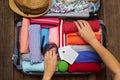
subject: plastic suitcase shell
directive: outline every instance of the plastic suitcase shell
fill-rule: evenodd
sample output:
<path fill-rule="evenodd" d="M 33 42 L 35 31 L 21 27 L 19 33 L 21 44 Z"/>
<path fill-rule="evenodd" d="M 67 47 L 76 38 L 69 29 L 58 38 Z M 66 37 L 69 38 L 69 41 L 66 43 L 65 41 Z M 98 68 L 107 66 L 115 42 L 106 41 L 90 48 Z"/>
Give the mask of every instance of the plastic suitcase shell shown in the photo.
<path fill-rule="evenodd" d="M 97 0 L 99 1 L 95 4 L 96 10 L 94 12 L 90 12 L 86 13 L 87 12 L 82 12 L 75 14 L 76 13 L 61 14 L 62 13 L 58 14 L 59 13 L 55 14 L 57 13 L 49 14 L 45 14 L 44 18 L 45 17 L 56 17 L 66 19 L 73 19 L 71 18 L 75 19 L 73 18 L 77 19 L 75 18 L 79 19 L 92 20 L 97 20 L 95 19 L 100 20 L 100 23 L 102 31 L 102 37 L 101 35 L 102 43 L 102 44 L 105 48 L 107 44 L 107 31 L 104 25 L 104 23 L 102 19 L 100 19 L 96 16 L 95 16 L 99 10 L 101 5 L 101 0 Z M 17 70 L 21 71 L 25 74 L 30 75 L 43 75 L 43 72 L 42 72 L 37 71 L 39 72 L 34 71 L 36 72 L 31 71 L 27 72 L 23 72 L 22 67 L 20 63 L 21 62 L 20 58 L 19 49 L 19 35 L 20 27 L 22 23 L 21 21 L 16 21 L 15 24 L 16 27 L 15 46 L 12 58 L 13 59 L 13 63 Z M 62 73 L 60 72 L 55 72 L 55 75 L 87 75 L 91 73 L 92 72 L 75 72 L 71 73 L 67 72 Z M 104 68 L 104 64 L 102 62 L 101 67 Z"/>
<path fill-rule="evenodd" d="M 16 39 L 14 51 L 13 56 L 13 61 L 14 65 L 16 68 L 17 69 L 21 71 L 22 71 L 22 67 L 20 63 L 21 62 L 20 59 L 19 46 L 19 35 L 18 37 L 19 33 L 21 24 L 21 22 L 18 22 L 16 25 Z M 100 23 L 102 31 L 102 37 L 101 35 L 102 42 L 102 44 L 105 48 L 107 44 L 107 33 L 106 29 L 102 20 L 100 20 Z M 55 75 L 64 75 L 62 74 L 69 75 L 81 75 L 79 74 L 84 75 L 86 75 L 92 73 L 90 72 L 75 72 L 71 73 L 67 72 L 62 73 L 60 72 L 56 72 Z M 34 71 L 36 72 L 31 71 L 27 72 L 22 72 L 28 75 L 43 75 L 43 72 L 41 72 L 37 71 L 39 72 Z M 101 62 L 101 67 L 104 68 L 104 66 Z"/>

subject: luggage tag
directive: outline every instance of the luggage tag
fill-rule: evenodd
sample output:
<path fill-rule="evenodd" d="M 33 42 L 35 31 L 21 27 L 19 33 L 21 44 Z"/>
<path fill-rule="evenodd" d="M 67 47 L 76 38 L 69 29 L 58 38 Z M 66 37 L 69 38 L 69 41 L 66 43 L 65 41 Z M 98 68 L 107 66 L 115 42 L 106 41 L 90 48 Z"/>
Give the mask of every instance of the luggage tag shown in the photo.
<path fill-rule="evenodd" d="M 69 46 L 64 46 L 66 47 L 62 47 L 58 49 L 60 58 L 62 59 L 60 60 L 64 60 L 70 64 L 73 64 L 79 54 L 75 51 Z"/>

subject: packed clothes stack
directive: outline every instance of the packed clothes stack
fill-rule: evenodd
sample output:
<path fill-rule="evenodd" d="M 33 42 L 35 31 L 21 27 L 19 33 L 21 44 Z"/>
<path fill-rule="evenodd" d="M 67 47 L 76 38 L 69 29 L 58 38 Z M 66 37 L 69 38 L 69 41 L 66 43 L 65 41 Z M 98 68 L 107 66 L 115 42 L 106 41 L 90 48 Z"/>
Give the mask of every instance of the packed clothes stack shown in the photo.
<path fill-rule="evenodd" d="M 60 22 L 58 18 L 45 18 L 31 19 L 23 18 L 22 23 L 22 25 L 20 31 L 19 44 L 20 42 L 20 50 L 22 61 L 21 60 L 23 70 L 24 72 L 29 71 L 44 71 L 44 64 L 43 57 L 44 52 L 43 52 L 46 45 L 46 44 L 54 42 L 57 45 L 55 46 L 59 46 L 59 26 Z"/>
<path fill-rule="evenodd" d="M 62 38 L 63 41 L 62 46 L 66 46 L 70 45 L 72 49 L 73 49 L 79 54 L 74 63 L 69 65 L 68 70 L 68 72 L 97 72 L 101 70 L 101 62 L 102 62 L 100 58 L 92 47 L 82 39 L 78 33 L 77 27 L 75 26 L 74 22 L 65 21 L 64 19 L 62 29 L 62 36 L 63 40 Z M 99 20 L 92 20 L 88 21 L 88 22 L 93 30 L 98 41 L 101 42 L 102 42 L 101 36 L 102 34 L 100 27 L 100 23 Z"/>
<path fill-rule="evenodd" d="M 36 18 L 32 19 L 24 18 L 22 20 L 22 25 L 20 29 L 19 41 L 20 45 L 20 51 L 21 61 L 22 67 L 24 72 L 31 71 L 38 71 L 43 72 L 44 70 L 44 55 L 46 51 L 46 46 L 50 46 L 47 44 L 53 43 L 55 44 L 57 48 L 55 49 L 58 49 L 62 47 L 69 46 L 76 52 L 78 53 L 78 55 L 73 64 L 70 64 L 65 61 L 68 65 L 68 67 L 66 70 L 66 71 L 71 72 L 97 72 L 101 70 L 101 62 L 102 62 L 100 58 L 92 47 L 82 39 L 78 33 L 77 29 L 73 21 L 70 22 L 66 20 L 64 20 L 57 18 Z M 100 24 L 99 20 L 90 20 L 88 22 L 93 30 L 95 34 L 95 35 L 99 42 L 102 42 L 101 35 L 101 31 Z M 59 61 L 63 61 L 60 59 L 59 57 Z M 58 70 L 59 72 L 59 69 Z"/>

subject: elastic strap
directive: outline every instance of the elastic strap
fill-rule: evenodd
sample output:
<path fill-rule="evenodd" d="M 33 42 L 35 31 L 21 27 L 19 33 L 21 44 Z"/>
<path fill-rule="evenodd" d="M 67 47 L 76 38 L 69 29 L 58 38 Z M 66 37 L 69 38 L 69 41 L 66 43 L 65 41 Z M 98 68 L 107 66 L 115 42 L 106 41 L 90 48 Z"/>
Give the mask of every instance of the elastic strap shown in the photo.
<path fill-rule="evenodd" d="M 16 29 L 16 34 L 15 45 L 14 52 L 12 57 L 13 63 L 16 68 L 16 69 L 21 70 L 22 70 L 22 68 L 20 64 L 20 60 L 19 47 L 19 34 L 20 28 L 22 24 L 22 22 L 20 21 L 18 22 L 17 22 L 16 26 L 15 24 L 17 31 Z"/>

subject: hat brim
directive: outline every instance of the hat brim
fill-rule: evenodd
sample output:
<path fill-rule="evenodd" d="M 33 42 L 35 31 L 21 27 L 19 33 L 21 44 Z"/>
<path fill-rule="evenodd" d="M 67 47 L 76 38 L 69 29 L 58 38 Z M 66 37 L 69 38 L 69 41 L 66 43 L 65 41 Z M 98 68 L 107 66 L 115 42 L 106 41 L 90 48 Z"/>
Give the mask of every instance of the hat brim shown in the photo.
<path fill-rule="evenodd" d="M 46 12 L 47 14 L 47 12 L 51 7 L 52 3 L 52 0 L 49 0 L 49 4 L 47 9 L 45 9 L 47 10 L 43 12 L 43 13 L 35 15 L 33 14 L 25 14 L 24 12 L 20 11 L 20 10 L 15 3 L 14 0 L 9 0 L 9 5 L 12 10 L 16 13 L 24 17 L 32 17 L 30 18 L 34 17 L 32 18 L 37 17 L 39 17 L 45 14 Z"/>

